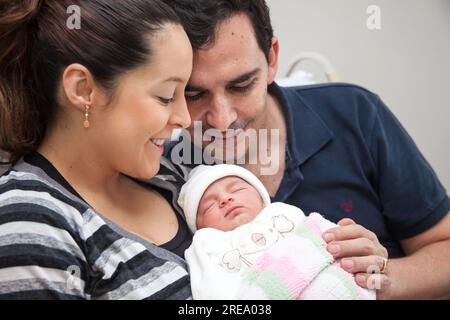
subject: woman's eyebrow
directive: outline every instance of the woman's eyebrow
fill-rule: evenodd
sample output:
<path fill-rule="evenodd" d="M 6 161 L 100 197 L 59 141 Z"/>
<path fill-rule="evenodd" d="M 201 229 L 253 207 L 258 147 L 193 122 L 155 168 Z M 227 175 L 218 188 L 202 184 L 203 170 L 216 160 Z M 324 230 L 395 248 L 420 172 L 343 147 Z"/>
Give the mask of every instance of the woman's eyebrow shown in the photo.
<path fill-rule="evenodd" d="M 171 82 L 182 83 L 184 80 L 178 77 L 172 77 L 170 78 L 169 78 L 163 81 L 164 83 L 167 82 Z"/>

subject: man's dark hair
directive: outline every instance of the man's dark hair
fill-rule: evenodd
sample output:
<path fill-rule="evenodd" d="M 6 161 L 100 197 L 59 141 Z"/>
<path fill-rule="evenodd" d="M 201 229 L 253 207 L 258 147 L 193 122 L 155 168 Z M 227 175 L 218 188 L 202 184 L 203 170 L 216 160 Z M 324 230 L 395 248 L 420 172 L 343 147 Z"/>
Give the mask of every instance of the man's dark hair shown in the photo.
<path fill-rule="evenodd" d="M 272 44 L 273 32 L 270 17 L 270 11 L 265 0 L 163 0 L 174 9 L 180 18 L 194 49 L 203 49 L 214 43 L 216 31 L 220 24 L 237 14 L 244 14 L 248 16 L 252 24 L 259 46 L 267 58 Z"/>

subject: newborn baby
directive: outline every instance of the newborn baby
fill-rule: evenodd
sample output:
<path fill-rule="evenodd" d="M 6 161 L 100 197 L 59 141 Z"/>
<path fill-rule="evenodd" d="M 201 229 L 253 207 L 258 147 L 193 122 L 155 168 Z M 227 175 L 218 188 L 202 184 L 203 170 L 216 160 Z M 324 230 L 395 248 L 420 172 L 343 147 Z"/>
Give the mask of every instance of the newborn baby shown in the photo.
<path fill-rule="evenodd" d="M 271 203 L 269 194 L 257 177 L 242 167 L 231 165 L 218 165 L 216 166 L 199 166 L 192 171 L 187 182 L 182 188 L 178 202 L 184 211 L 189 228 L 195 233 L 192 244 L 185 252 L 185 257 L 190 269 L 191 286 L 194 299 L 369 299 L 376 299 L 375 291 L 363 289 L 357 285 L 352 274 L 345 271 L 326 249 L 326 245 L 321 236 L 324 231 L 337 226 L 317 213 L 312 213 L 307 218 L 299 208 L 281 203 Z"/>

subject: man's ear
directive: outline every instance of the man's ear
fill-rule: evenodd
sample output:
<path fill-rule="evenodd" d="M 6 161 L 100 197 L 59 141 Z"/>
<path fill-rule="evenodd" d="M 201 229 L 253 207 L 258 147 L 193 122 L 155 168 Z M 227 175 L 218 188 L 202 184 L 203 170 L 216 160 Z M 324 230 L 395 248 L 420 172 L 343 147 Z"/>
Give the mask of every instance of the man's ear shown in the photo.
<path fill-rule="evenodd" d="M 280 48 L 279 45 L 279 41 L 277 37 L 273 37 L 272 40 L 272 45 L 269 51 L 268 58 L 269 71 L 268 76 L 268 85 L 272 84 L 276 77 L 278 71 L 279 65 L 279 52 Z"/>
<path fill-rule="evenodd" d="M 80 110 L 85 112 L 86 106 L 92 106 L 94 97 L 95 87 L 95 83 L 91 73 L 87 68 L 80 64 L 70 64 L 65 70 L 63 74 L 62 84 L 62 88 L 65 95 L 65 98 L 69 101 L 71 105 Z"/>

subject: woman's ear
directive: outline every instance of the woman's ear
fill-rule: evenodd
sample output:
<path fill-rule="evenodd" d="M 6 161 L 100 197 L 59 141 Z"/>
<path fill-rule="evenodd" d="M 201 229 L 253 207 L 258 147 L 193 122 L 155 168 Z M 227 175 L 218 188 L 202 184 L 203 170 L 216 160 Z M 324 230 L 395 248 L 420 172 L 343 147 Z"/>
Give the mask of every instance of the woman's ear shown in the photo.
<path fill-rule="evenodd" d="M 278 38 L 274 37 L 272 39 L 272 45 L 269 51 L 268 58 L 269 73 L 268 76 L 268 85 L 272 84 L 275 80 L 278 71 L 279 65 L 279 42 Z"/>
<path fill-rule="evenodd" d="M 80 64 L 70 64 L 65 70 L 63 75 L 62 84 L 62 88 L 65 95 L 65 98 L 69 101 L 71 105 L 84 112 L 87 106 L 92 106 L 93 102 L 94 95 L 95 89 L 95 83 L 93 78 L 91 74 L 87 68 Z"/>

